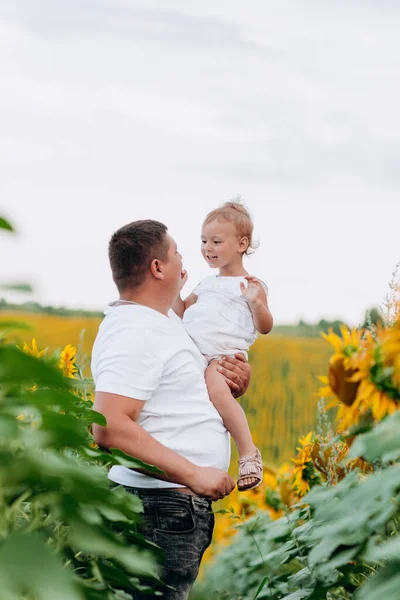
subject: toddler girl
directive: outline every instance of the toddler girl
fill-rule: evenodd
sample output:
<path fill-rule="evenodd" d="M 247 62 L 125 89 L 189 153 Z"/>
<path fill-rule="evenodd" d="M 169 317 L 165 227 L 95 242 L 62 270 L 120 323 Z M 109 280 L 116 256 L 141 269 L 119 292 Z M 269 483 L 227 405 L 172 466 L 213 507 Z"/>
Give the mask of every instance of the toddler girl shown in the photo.
<path fill-rule="evenodd" d="M 241 491 L 257 487 L 262 482 L 262 459 L 259 451 L 254 445 L 245 414 L 239 403 L 235 400 L 223 375 L 219 371 L 219 359 L 224 355 L 232 356 L 239 352 L 247 355 L 247 351 L 257 337 L 257 331 L 266 335 L 272 328 L 273 320 L 268 308 L 267 295 L 268 289 L 264 283 L 247 273 L 243 266 L 243 257 L 254 245 L 252 239 L 253 225 L 248 211 L 239 202 L 227 202 L 219 208 L 210 212 L 203 223 L 201 237 L 201 251 L 204 258 L 211 268 L 218 269 L 218 274 L 206 277 L 184 301 L 179 297 L 174 304 L 174 311 L 182 318 L 186 329 L 208 362 L 205 377 L 210 399 L 221 416 L 225 426 L 235 441 L 240 455 L 238 487 Z M 187 279 L 186 271 L 182 271 L 182 288 Z"/>

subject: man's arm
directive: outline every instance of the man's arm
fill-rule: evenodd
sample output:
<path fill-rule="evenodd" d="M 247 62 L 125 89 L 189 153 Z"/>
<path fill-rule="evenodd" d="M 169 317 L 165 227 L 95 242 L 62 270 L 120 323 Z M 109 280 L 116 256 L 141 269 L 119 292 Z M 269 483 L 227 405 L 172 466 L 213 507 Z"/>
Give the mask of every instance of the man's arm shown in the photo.
<path fill-rule="evenodd" d="M 252 370 L 250 365 L 242 353 L 236 353 L 234 358 L 227 356 L 223 357 L 219 362 L 218 371 L 223 374 L 227 383 L 231 389 L 232 394 L 236 399 L 245 393 L 249 384 Z"/>
<path fill-rule="evenodd" d="M 107 420 L 107 427 L 93 424 L 93 434 L 96 442 L 101 446 L 107 448 L 118 448 L 133 457 L 155 466 L 164 471 L 165 475 L 156 475 L 157 478 L 177 483 L 189 488 L 197 495 L 209 497 L 214 500 L 227 495 L 234 489 L 235 485 L 231 477 L 222 470 L 211 468 L 199 467 L 174 452 L 158 442 L 136 422 L 144 405 L 143 401 L 104 392 L 96 392 L 94 405 L 94 409 L 103 414 Z"/>

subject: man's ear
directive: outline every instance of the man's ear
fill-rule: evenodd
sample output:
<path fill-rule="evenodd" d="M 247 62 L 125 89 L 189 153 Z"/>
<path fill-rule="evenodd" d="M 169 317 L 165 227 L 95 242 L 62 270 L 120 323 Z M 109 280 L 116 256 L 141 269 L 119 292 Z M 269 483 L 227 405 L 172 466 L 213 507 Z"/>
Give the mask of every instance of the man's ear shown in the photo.
<path fill-rule="evenodd" d="M 249 245 L 249 241 L 248 237 L 242 237 L 239 241 L 239 252 L 242 253 L 243 253 L 248 249 Z"/>
<path fill-rule="evenodd" d="M 162 280 L 164 279 L 164 275 L 162 271 L 162 265 L 161 261 L 157 259 L 153 259 L 153 260 L 150 265 L 150 269 L 152 276 L 156 278 L 157 279 Z"/>

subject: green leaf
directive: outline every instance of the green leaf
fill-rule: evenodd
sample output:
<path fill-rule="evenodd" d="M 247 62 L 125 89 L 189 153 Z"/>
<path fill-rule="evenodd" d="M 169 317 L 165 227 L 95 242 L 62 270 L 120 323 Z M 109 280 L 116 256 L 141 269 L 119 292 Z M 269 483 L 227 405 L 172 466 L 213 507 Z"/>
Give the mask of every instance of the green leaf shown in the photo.
<path fill-rule="evenodd" d="M 394 465 L 384 470 L 376 472 L 365 477 L 353 472 L 349 474 L 336 486 L 320 486 L 309 493 L 304 500 L 310 504 L 313 519 L 293 532 L 293 536 L 302 544 L 309 549 L 307 564 L 311 567 L 323 586 L 340 585 L 341 575 L 337 568 L 346 568 L 349 562 L 360 558 L 364 547 L 373 534 L 381 531 L 398 512 L 398 505 L 392 501 L 400 492 L 400 465 Z M 396 546 L 393 555 L 399 550 Z M 304 585 L 300 588 L 312 587 Z"/>
<path fill-rule="evenodd" d="M 217 510 L 213 510 L 214 514 L 221 514 L 223 515 L 228 514 L 232 514 L 231 510 L 223 509 L 219 509 Z"/>
<path fill-rule="evenodd" d="M 90 409 L 85 411 L 84 415 L 81 419 L 81 421 L 84 421 L 91 424 L 94 423 L 101 426 L 105 427 L 107 425 L 107 421 L 104 415 L 103 414 L 93 410 Z"/>
<path fill-rule="evenodd" d="M 14 384 L 15 383 L 34 383 L 38 385 L 63 389 L 67 389 L 69 385 L 68 379 L 63 377 L 62 373 L 55 368 L 47 364 L 44 360 L 40 360 L 21 351 L 17 348 L 10 346 L 0 347 L 0 383 Z"/>
<path fill-rule="evenodd" d="M 314 584 L 314 578 L 311 571 L 308 567 L 305 567 L 293 575 L 289 576 L 288 581 L 290 588 L 294 588 L 295 587 L 312 590 L 313 589 L 312 584 Z"/>
<path fill-rule="evenodd" d="M 66 391 L 47 389 L 39 389 L 29 392 L 21 393 L 19 397 L 14 398 L 12 402 L 29 406 L 34 406 L 42 409 L 48 407 L 59 407 L 68 412 L 76 412 L 78 402 L 81 400 L 76 396 Z"/>
<path fill-rule="evenodd" d="M 142 461 L 138 459 L 132 457 L 127 454 L 121 450 L 116 448 L 111 448 L 110 452 L 113 464 L 124 466 L 128 468 L 135 469 L 142 469 L 152 473 L 163 474 L 161 473 L 165 473 L 154 465 L 149 465 Z"/>
<path fill-rule="evenodd" d="M 378 459 L 385 461 L 389 458 L 393 460 L 400 457 L 400 447 L 399 443 L 400 435 L 400 411 L 393 414 L 377 425 L 369 432 L 357 437 L 350 449 L 349 456 L 353 458 L 362 457 L 367 461 L 372 462 Z"/>
<path fill-rule="evenodd" d="M 354 595 L 354 600 L 376 600 L 379 598 L 383 600 L 399 600 L 400 580 L 400 563 L 396 562 L 388 565 L 379 571 L 378 574 L 368 579 Z"/>
<path fill-rule="evenodd" d="M 250 561 L 249 565 L 250 567 L 257 566 L 261 566 L 268 563 L 269 569 L 279 569 L 279 566 L 285 563 L 289 559 L 294 546 L 292 542 L 290 541 L 285 544 L 281 545 L 269 552 L 263 553 L 262 560 L 260 556 L 255 559 Z"/>
<path fill-rule="evenodd" d="M 106 563 L 102 561 L 98 563 L 98 567 L 101 573 L 107 584 L 117 588 L 136 588 L 133 582 L 134 581 L 132 577 L 128 577 L 126 573 L 119 565 L 115 565 L 110 562 Z"/>
<path fill-rule="evenodd" d="M 306 600 L 310 599 L 313 593 L 314 593 L 314 589 L 310 588 L 305 588 L 296 591 L 286 596 L 281 600 L 302 600 L 306 599 Z M 325 600 L 326 596 L 326 589 L 325 592 L 325 596 L 320 596 Z"/>
<path fill-rule="evenodd" d="M 15 320 L 4 320 L 0 319 L 0 331 L 24 330 L 28 331 L 33 329 L 31 326 L 23 322 Z"/>
<path fill-rule="evenodd" d="M 14 232 L 14 229 L 10 222 L 5 219 L 5 218 L 0 216 L 0 229 L 3 229 L 12 232 Z"/>
<path fill-rule="evenodd" d="M 76 387 L 78 390 L 82 388 L 83 386 L 92 385 L 93 385 L 93 379 L 91 378 L 84 378 L 80 379 L 71 379 L 71 385 L 72 387 Z"/>
<path fill-rule="evenodd" d="M 117 561 L 133 574 L 152 577 L 156 575 L 156 563 L 151 553 L 147 551 L 138 550 L 138 548 L 126 546 L 108 530 L 103 527 L 93 526 L 89 526 L 84 522 L 80 520 L 71 522 L 70 538 L 72 542 L 80 551 L 92 554 L 96 556 L 102 555 Z"/>
<path fill-rule="evenodd" d="M 46 600 L 84 600 L 84 596 L 73 581 L 72 573 L 62 566 L 61 561 L 51 553 L 43 538 L 35 533 L 28 535 L 12 535 L 4 542 L 0 544 L 0 586 L 2 598 L 21 597 L 29 596 Z"/>
<path fill-rule="evenodd" d="M 252 519 L 247 527 L 247 530 L 249 534 L 252 534 L 255 530 L 256 532 L 259 522 L 259 517 L 256 517 Z"/>
<path fill-rule="evenodd" d="M 350 548 L 341 550 L 334 553 L 332 557 L 329 561 L 318 566 L 318 569 L 317 569 L 319 577 L 330 577 L 333 573 L 334 575 L 333 579 L 336 580 L 337 573 L 335 573 L 336 569 L 343 566 L 348 564 L 355 557 L 359 550 L 359 546 L 355 546 Z"/>
<path fill-rule="evenodd" d="M 253 598 L 253 600 L 257 600 L 261 592 L 264 587 L 268 582 L 269 581 L 269 577 L 267 576 L 265 576 L 260 583 L 260 584 L 257 589 L 256 593 Z"/>
<path fill-rule="evenodd" d="M 391 538 L 386 542 L 382 544 L 372 547 L 370 546 L 364 557 L 370 562 L 377 562 L 385 560 L 394 561 L 399 560 L 400 554 L 400 535 Z"/>
<path fill-rule="evenodd" d="M 64 447 L 78 447 L 82 445 L 86 445 L 89 438 L 89 435 L 87 429 L 84 424 L 74 416 L 66 414 L 59 414 L 55 412 L 48 412 L 43 415 L 40 430 L 46 431 L 49 437 L 49 445 L 59 448 Z"/>
<path fill-rule="evenodd" d="M 4 415 L 0 415 L 0 439 L 3 443 L 7 439 L 11 440 L 15 438 L 18 430 L 18 423 L 15 417 Z"/>

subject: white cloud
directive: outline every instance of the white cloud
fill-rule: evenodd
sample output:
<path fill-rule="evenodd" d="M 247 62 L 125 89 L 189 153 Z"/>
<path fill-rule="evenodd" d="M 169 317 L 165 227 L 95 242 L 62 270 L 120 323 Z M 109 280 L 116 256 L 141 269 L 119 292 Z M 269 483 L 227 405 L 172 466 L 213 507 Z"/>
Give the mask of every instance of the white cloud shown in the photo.
<path fill-rule="evenodd" d="M 35 2 L 6 0 L 0 7 L 0 52 L 8 58 L 0 63 L 0 168 L 2 172 L 2 204 L 22 231 L 17 241 L 4 240 L 8 259 L 2 269 L 7 277 L 32 278 L 38 282 L 37 298 L 47 302 L 100 307 L 114 292 L 105 255 L 110 232 L 127 221 L 147 217 L 164 220 L 180 243 L 193 286 L 207 272 L 198 251 L 199 226 L 205 213 L 221 202 L 241 192 L 253 211 L 261 246 L 248 267 L 269 282 L 276 321 L 340 315 L 357 322 L 365 308 L 383 297 L 392 268 L 398 259 L 398 201 L 400 137 L 398 67 L 400 9 L 395 2 L 332 2 L 276 0 L 267 4 L 260 2 L 200 3 L 193 0 L 70 0 L 42 0 Z"/>
<path fill-rule="evenodd" d="M 16 164 L 29 162 L 44 161 L 49 159 L 52 155 L 52 148 L 27 140 L 21 140 L 2 138 L 0 141 L 0 160 L 3 164 L 12 163 L 16 163 Z"/>

